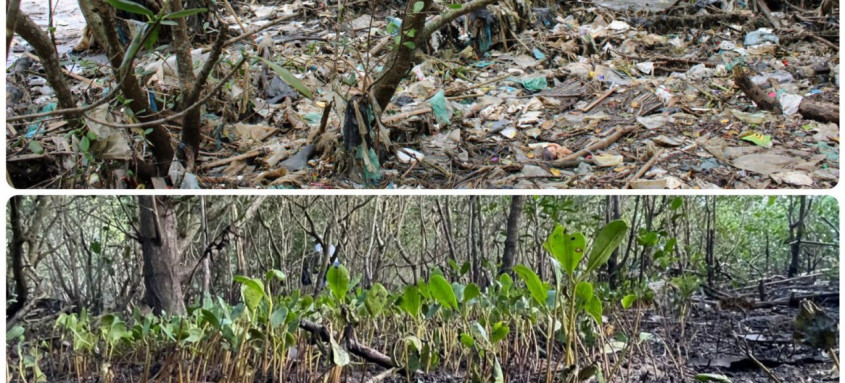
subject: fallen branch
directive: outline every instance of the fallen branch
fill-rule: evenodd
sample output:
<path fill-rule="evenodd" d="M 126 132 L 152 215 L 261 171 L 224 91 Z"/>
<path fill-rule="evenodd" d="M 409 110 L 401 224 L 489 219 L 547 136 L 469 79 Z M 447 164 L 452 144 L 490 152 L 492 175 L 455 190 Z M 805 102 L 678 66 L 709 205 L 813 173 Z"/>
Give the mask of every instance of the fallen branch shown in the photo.
<path fill-rule="evenodd" d="M 745 69 L 738 68 L 734 70 L 733 78 L 736 84 L 759 108 L 776 113 L 781 113 L 782 109 L 776 99 L 768 95 L 767 92 L 751 81 Z M 839 123 L 839 109 L 837 105 L 827 103 L 813 102 L 804 98 L 799 105 L 798 111 L 804 118 L 827 123 L 834 122 Z"/>
<path fill-rule="evenodd" d="M 402 373 L 402 369 L 396 369 L 400 366 L 396 366 L 390 357 L 374 349 L 363 345 L 352 339 L 347 339 L 348 351 L 370 362 L 387 369 L 393 369 L 398 373 Z M 299 327 L 316 335 L 324 342 L 329 342 L 331 338 L 327 329 L 323 326 L 305 319 L 301 319 Z"/>
<path fill-rule="evenodd" d="M 584 156 L 593 151 L 606 148 L 617 141 L 623 136 L 640 128 L 640 125 L 631 125 L 633 126 L 621 127 L 617 127 L 614 133 L 603 139 L 590 145 L 587 147 L 571 154 L 561 159 L 558 159 L 548 164 L 551 166 L 560 167 L 564 166 L 574 160 Z"/>
<path fill-rule="evenodd" d="M 259 150 L 254 150 L 247 153 L 223 159 L 202 164 L 198 168 L 201 170 L 213 168 L 218 166 L 227 164 L 236 161 L 256 157 L 264 153 L 260 148 Z"/>
<path fill-rule="evenodd" d="M 642 167 L 639 171 L 626 181 L 622 189 L 626 189 L 630 187 L 631 182 L 635 181 L 641 177 L 656 161 L 665 151 L 665 149 L 661 149 L 651 157 Z"/>

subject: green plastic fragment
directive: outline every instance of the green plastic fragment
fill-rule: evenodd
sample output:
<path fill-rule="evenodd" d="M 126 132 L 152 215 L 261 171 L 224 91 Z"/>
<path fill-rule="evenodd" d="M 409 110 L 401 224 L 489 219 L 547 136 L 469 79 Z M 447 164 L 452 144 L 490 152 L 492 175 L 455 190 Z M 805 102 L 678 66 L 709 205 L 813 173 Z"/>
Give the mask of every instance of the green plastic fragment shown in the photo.
<path fill-rule="evenodd" d="M 362 155 L 363 152 L 362 145 L 359 145 L 356 155 L 357 159 L 362 161 L 363 165 L 363 172 L 365 180 L 371 185 L 374 185 L 379 183 L 381 179 L 380 165 L 378 157 L 373 148 L 369 148 L 367 159 L 370 161 L 365 161 Z"/>
<path fill-rule="evenodd" d="M 537 92 L 542 90 L 548 87 L 548 82 L 544 76 L 538 76 L 540 77 L 529 78 L 525 78 L 520 80 L 520 84 L 527 90 L 533 92 Z"/>
<path fill-rule="evenodd" d="M 312 112 L 304 115 L 303 118 L 310 124 L 315 124 L 315 125 L 320 123 L 322 118 L 322 114 L 320 113 Z"/>
<path fill-rule="evenodd" d="M 442 124 L 447 124 L 451 121 L 452 113 L 447 107 L 446 98 L 442 89 L 432 97 L 429 101 L 431 107 L 433 111 L 438 122 Z"/>

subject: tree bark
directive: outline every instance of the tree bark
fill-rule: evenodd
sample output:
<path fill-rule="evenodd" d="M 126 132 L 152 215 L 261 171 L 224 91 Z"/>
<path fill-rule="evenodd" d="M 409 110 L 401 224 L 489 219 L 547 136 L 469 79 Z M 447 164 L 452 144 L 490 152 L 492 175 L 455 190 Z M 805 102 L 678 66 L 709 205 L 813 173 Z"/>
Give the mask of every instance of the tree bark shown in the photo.
<path fill-rule="evenodd" d="M 801 241 L 804 233 L 804 220 L 807 208 L 807 203 L 806 196 L 799 196 L 799 211 L 797 220 L 793 222 L 789 222 L 790 236 L 790 249 L 791 257 L 787 275 L 789 278 L 796 276 L 798 273 L 801 245 Z M 792 215 L 792 211 L 794 204 L 790 205 L 790 216 Z"/>
<path fill-rule="evenodd" d="M 57 53 L 55 47 L 47 34 L 27 15 L 20 13 L 17 21 L 16 32 L 33 47 L 40 60 L 45 72 L 45 76 L 50 85 L 56 93 L 59 106 L 64 109 L 74 108 L 76 105 L 69 87 L 61 70 L 62 67 Z M 68 118 L 73 118 L 71 114 Z M 13 21 L 7 21 L 8 24 Z"/>
<path fill-rule="evenodd" d="M 432 0 L 424 0 L 424 6 L 420 12 L 413 13 L 414 0 L 407 2 L 406 13 L 402 23 L 402 29 L 400 33 L 402 40 L 391 57 L 389 63 L 383 73 L 373 84 L 371 88 L 373 96 L 381 111 L 385 111 L 399 84 L 413 65 L 413 57 L 416 50 L 428 41 L 430 35 L 458 17 L 482 8 L 495 2 L 495 0 L 475 0 L 462 6 L 460 9 L 450 10 L 426 23 L 426 19 L 432 7 Z M 405 33 L 412 30 L 416 31 L 411 38 Z M 406 46 L 406 42 L 413 43 Z"/>
<path fill-rule="evenodd" d="M 10 199 L 9 206 L 10 210 L 11 242 L 12 272 L 15 285 L 16 301 L 8 307 L 6 317 L 11 318 L 27 303 L 28 297 L 28 290 L 24 272 L 24 265 L 23 258 L 24 254 L 23 247 L 26 242 L 21 220 L 20 207 L 22 196 L 15 196 Z"/>
<path fill-rule="evenodd" d="M 425 26 L 425 19 L 432 5 L 432 0 L 424 0 L 424 7 L 418 12 L 413 11 L 415 1 L 408 1 L 405 10 L 405 14 L 399 34 L 402 38 L 383 73 L 372 85 L 373 97 L 382 111 L 386 109 L 399 84 L 413 64 L 413 56 L 416 49 L 426 41 L 423 31 Z M 413 37 L 408 36 L 413 32 Z"/>
<path fill-rule="evenodd" d="M 523 207 L 526 196 L 520 195 L 513 195 L 511 199 L 510 209 L 507 222 L 507 230 L 502 259 L 502 263 L 499 270 L 499 274 L 510 273 L 513 266 L 516 254 L 519 230 L 520 228 L 520 219 L 523 213 Z"/>
<path fill-rule="evenodd" d="M 125 77 L 120 71 L 121 65 L 125 55 L 125 51 L 119 41 L 116 33 L 117 27 L 112 7 L 99 0 L 80 1 L 80 7 L 88 25 L 92 29 L 99 41 L 103 41 L 113 70 L 119 82 L 119 87 L 126 98 L 131 100 L 128 106 L 139 121 L 146 122 L 154 120 L 147 93 L 141 86 L 137 78 L 132 70 L 125 71 Z M 152 130 L 146 137 L 152 145 L 152 150 L 155 160 L 154 169 L 141 168 L 138 173 L 150 176 L 166 173 L 173 158 L 174 152 L 169 131 L 161 125 L 151 126 Z"/>
<path fill-rule="evenodd" d="M 618 283 L 618 262 L 619 250 L 618 247 L 611 253 L 607 263 L 609 288 L 612 290 L 616 290 Z M 607 208 L 606 223 L 619 219 L 621 217 L 619 195 L 615 195 L 613 196 L 607 196 Z"/>
<path fill-rule="evenodd" d="M 163 313 L 181 315 L 186 313 L 180 280 L 176 214 L 175 203 L 168 197 L 139 196 L 140 220 L 140 235 L 144 264 L 145 301 L 157 315 Z"/>

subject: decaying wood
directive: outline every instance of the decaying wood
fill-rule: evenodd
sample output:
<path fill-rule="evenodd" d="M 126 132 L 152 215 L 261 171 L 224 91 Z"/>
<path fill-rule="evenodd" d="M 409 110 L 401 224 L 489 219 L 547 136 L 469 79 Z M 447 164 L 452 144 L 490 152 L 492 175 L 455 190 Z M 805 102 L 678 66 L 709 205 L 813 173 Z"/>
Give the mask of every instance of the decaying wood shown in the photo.
<path fill-rule="evenodd" d="M 643 165 L 641 169 L 630 178 L 626 182 L 622 188 L 622 189 L 626 189 L 630 187 L 631 182 L 635 181 L 643 175 L 648 170 L 665 151 L 665 149 L 661 149 L 656 153 Z"/>
<path fill-rule="evenodd" d="M 352 339 L 347 339 L 348 351 L 370 362 L 387 369 L 395 369 L 400 366 L 395 365 L 390 357 L 376 350 L 362 344 Z M 305 319 L 301 319 L 299 327 L 316 335 L 324 342 L 329 342 L 331 338 L 327 329 L 323 326 Z"/>
<path fill-rule="evenodd" d="M 550 166 L 563 167 L 570 163 L 574 160 L 584 156 L 593 151 L 606 148 L 617 141 L 623 136 L 638 129 L 641 125 L 631 125 L 633 126 L 621 127 L 617 127 L 613 133 L 607 137 L 561 159 L 549 163 Z"/>
<path fill-rule="evenodd" d="M 770 97 L 767 92 L 751 81 L 746 69 L 736 68 L 733 77 L 735 83 L 759 108 L 776 113 L 781 113 L 782 110 L 778 102 L 774 97 Z M 809 101 L 805 97 L 799 105 L 798 111 L 804 118 L 827 123 L 834 122 L 839 123 L 839 110 L 838 106 L 833 104 Z"/>

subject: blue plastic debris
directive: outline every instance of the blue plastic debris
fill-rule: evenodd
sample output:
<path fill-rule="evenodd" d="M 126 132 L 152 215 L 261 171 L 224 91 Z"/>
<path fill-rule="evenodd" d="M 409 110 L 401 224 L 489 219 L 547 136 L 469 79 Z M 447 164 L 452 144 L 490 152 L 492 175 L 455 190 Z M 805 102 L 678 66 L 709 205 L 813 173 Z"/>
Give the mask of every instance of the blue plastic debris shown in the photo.
<path fill-rule="evenodd" d="M 27 132 L 24 136 L 28 139 L 33 139 L 38 133 L 42 125 L 41 121 L 44 119 L 42 118 L 28 125 Z M 56 109 L 57 103 L 47 103 L 40 111 L 40 113 L 52 112 Z"/>
<path fill-rule="evenodd" d="M 546 57 L 546 55 L 537 48 L 534 48 L 533 52 L 535 59 L 540 60 L 544 60 Z"/>
<path fill-rule="evenodd" d="M 779 40 L 776 34 L 773 33 L 772 29 L 766 28 L 760 28 L 747 34 L 744 39 L 744 46 L 755 46 L 761 44 L 765 42 L 769 42 L 775 44 L 779 44 Z"/>

